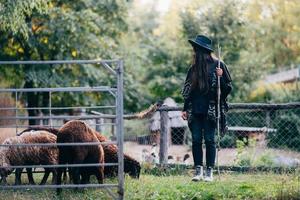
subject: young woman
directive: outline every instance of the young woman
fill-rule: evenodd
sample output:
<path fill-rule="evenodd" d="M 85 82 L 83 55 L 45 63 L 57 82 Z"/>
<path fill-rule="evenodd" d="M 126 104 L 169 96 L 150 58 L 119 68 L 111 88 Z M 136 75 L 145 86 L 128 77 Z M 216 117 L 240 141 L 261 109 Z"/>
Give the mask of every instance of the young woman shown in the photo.
<path fill-rule="evenodd" d="M 213 48 L 211 40 L 205 36 L 199 35 L 193 40 L 189 40 L 194 50 L 194 56 L 191 67 L 189 68 L 182 94 L 184 98 L 184 107 L 182 113 L 183 119 L 188 119 L 189 128 L 192 134 L 192 151 L 194 160 L 195 172 L 195 176 L 191 179 L 194 181 L 198 181 L 202 180 L 209 181 L 213 181 L 213 168 L 215 164 L 216 150 L 215 140 L 217 97 L 217 76 L 220 76 L 221 99 L 220 101 L 222 113 L 227 109 L 226 98 L 232 89 L 230 73 L 223 62 L 220 63 L 220 68 L 218 68 L 218 60 L 212 57 Z M 206 177 L 203 176 L 203 158 L 202 141 L 204 137 L 206 149 Z M 224 128 L 225 127 L 224 115 L 222 119 L 223 125 L 220 126 Z"/>

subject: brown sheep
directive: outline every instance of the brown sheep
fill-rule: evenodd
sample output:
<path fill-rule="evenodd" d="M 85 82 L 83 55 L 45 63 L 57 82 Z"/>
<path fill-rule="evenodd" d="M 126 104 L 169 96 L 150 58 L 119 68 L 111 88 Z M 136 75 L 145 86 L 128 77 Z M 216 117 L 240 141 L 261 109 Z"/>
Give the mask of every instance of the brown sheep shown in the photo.
<path fill-rule="evenodd" d="M 99 145 L 85 146 L 58 146 L 59 150 L 59 164 L 76 164 L 99 163 L 104 163 L 104 152 L 102 147 L 99 143 Z M 63 125 L 59 130 L 57 137 L 57 143 L 78 143 L 95 142 L 99 142 L 93 130 L 85 123 L 81 121 L 76 120 L 72 120 Z M 102 184 L 104 177 L 104 166 L 98 166 L 96 167 L 71 167 L 71 172 L 74 185 L 75 184 L 84 184 L 88 183 L 91 174 L 95 174 L 99 183 Z M 60 185 L 62 173 L 66 168 L 58 168 L 57 184 Z M 59 187 L 57 190 L 57 194 L 60 194 L 61 190 Z M 79 179 L 81 174 L 81 180 Z"/>
<path fill-rule="evenodd" d="M 58 163 L 58 151 L 57 147 L 53 146 L 28 146 L 24 147 L 18 146 L 12 146 L 8 147 L 0 147 L 0 166 L 5 168 L 0 168 L 0 173 L 4 181 L 7 176 L 13 171 L 13 166 L 18 165 L 53 165 Z M 25 132 L 20 136 L 11 137 L 6 139 L 3 143 L 8 145 L 13 144 L 20 144 L 43 143 L 56 143 L 56 135 L 53 134 L 46 131 L 36 131 L 34 132 Z M 52 181 L 54 184 L 56 177 L 56 172 L 55 168 L 45 168 L 45 173 L 43 178 L 40 184 L 45 184 L 51 171 L 53 173 L 53 177 Z M 21 184 L 21 177 L 22 169 L 16 169 L 15 182 L 16 185 Z M 34 181 L 32 175 L 31 168 L 27 168 L 29 183 L 34 185 Z"/>
<path fill-rule="evenodd" d="M 29 127 L 16 135 L 19 136 L 23 134 L 24 132 L 37 131 L 46 131 L 51 133 L 57 136 L 59 130 L 55 128 L 46 127 L 40 126 L 37 126 L 33 127 Z"/>
<path fill-rule="evenodd" d="M 139 178 L 141 167 L 139 162 L 133 158 L 126 154 L 124 154 L 124 172 L 129 174 L 132 178 Z M 105 161 L 105 163 L 117 163 L 118 161 L 118 153 L 117 155 L 118 150 L 117 146 L 113 144 L 105 144 L 101 146 L 103 147 L 105 156 L 104 155 Z M 104 173 L 105 177 L 113 177 L 117 175 L 118 171 L 118 170 L 117 166 L 106 166 L 104 169 Z M 54 128 L 42 127 L 34 127 L 26 129 L 27 131 L 32 130 L 46 130 L 53 133 L 57 135 L 57 134 L 59 130 Z M 96 131 L 95 130 L 95 134 L 100 142 L 107 142 L 108 140 L 107 138 L 100 133 Z"/>
<path fill-rule="evenodd" d="M 131 177 L 135 178 L 139 178 L 141 168 L 140 163 L 128 155 L 124 154 L 124 172 L 129 174 Z M 116 145 L 112 144 L 102 144 L 105 154 L 105 163 L 117 163 L 118 161 L 118 156 L 117 151 L 118 153 L 118 148 Z M 105 167 L 105 171 L 104 173 L 106 177 L 113 177 L 117 175 L 118 171 L 118 167 L 116 166 L 107 166 Z M 99 133 L 95 131 L 95 134 L 100 142 L 104 142 L 109 141 L 104 136 Z"/>
<path fill-rule="evenodd" d="M 42 131 L 46 131 L 55 135 L 56 137 L 59 130 L 55 128 L 46 127 L 40 126 L 36 126 L 34 127 L 29 127 L 21 132 L 16 134 L 18 135 L 16 136 L 21 136 L 22 134 L 27 132 Z M 33 178 L 32 172 L 32 168 L 26 168 L 26 170 L 30 185 L 31 184 L 35 184 Z M 64 179 L 63 177 L 64 182 L 67 182 L 67 173 L 68 172 L 64 171 Z M 22 170 L 23 169 L 16 169 L 16 174 L 20 174 L 21 177 Z M 58 159 L 58 154 L 57 156 L 57 161 Z M 52 182 L 54 183 L 54 179 Z M 0 182 L 1 184 L 1 180 Z M 20 178 L 19 179 L 20 181 Z M 5 182 L 5 179 L 4 180 Z"/>

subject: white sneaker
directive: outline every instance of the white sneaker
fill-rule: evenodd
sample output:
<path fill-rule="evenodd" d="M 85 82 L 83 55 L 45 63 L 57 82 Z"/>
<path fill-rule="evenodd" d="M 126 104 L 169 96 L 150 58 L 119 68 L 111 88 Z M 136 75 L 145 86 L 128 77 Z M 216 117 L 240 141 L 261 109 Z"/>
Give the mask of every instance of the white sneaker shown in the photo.
<path fill-rule="evenodd" d="M 212 182 L 213 180 L 213 170 L 210 166 L 208 169 L 207 167 L 206 175 L 204 179 L 204 181 L 208 182 Z"/>
<path fill-rule="evenodd" d="M 195 173 L 195 175 L 192 179 L 192 181 L 198 182 L 197 181 L 203 180 L 203 166 L 196 166 Z"/>

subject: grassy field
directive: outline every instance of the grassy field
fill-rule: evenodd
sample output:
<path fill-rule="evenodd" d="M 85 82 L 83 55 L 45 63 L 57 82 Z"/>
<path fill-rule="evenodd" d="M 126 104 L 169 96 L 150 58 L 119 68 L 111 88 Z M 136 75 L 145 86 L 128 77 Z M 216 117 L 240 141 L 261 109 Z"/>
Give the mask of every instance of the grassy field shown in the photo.
<path fill-rule="evenodd" d="M 262 173 L 260 174 L 222 174 L 219 181 L 217 176 L 215 181 L 211 183 L 200 182 L 196 183 L 190 181 L 191 178 L 189 174 L 185 175 L 167 176 L 162 177 L 150 175 L 142 175 L 139 180 L 131 179 L 130 177 L 126 177 L 125 188 L 125 199 L 143 199 L 164 200 L 183 199 L 181 200 L 192 199 L 194 200 L 199 199 L 300 199 L 300 176 L 295 174 L 283 175 L 278 175 L 271 173 Z M 86 189 L 80 192 L 76 192 L 72 189 L 64 189 L 62 195 L 58 198 L 55 194 L 54 190 L 49 189 L 45 190 L 0 190 L 0 196 L 2 200 L 20 199 L 24 200 L 35 199 L 41 199 L 46 200 L 51 199 L 72 199 L 76 200 L 89 199 L 112 199 L 105 190 L 99 189 Z M 116 182 L 116 180 L 106 180 L 106 183 L 112 182 Z M 9 182 L 13 183 L 13 177 L 11 176 Z"/>

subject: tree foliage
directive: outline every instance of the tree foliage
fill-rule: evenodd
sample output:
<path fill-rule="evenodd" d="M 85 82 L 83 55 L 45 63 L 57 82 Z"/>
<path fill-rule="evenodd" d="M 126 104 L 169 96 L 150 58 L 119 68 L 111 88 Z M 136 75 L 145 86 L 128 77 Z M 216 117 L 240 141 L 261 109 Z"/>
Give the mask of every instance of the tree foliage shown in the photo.
<path fill-rule="evenodd" d="M 0 60 L 35 60 L 115 58 L 124 57 L 125 67 L 125 107 L 127 111 L 134 112 L 141 109 L 158 100 L 171 96 L 178 102 L 183 102 L 180 93 L 187 70 L 191 62 L 192 49 L 187 40 L 201 34 L 209 36 L 213 41 L 215 50 L 219 42 L 222 49 L 222 58 L 228 66 L 233 78 L 234 89 L 230 98 L 231 102 L 253 101 L 257 99 L 268 101 L 276 95 L 274 89 L 271 96 L 253 97 L 253 91 L 259 90 L 259 80 L 263 79 L 264 75 L 296 66 L 300 60 L 300 44 L 298 39 L 300 35 L 300 6 L 297 0 L 267 0 L 263 2 L 258 0 L 247 1 L 229 0 L 215 0 L 207 2 L 203 0 L 179 1 L 172 0 L 168 11 L 164 13 L 156 11 L 156 1 L 149 1 L 145 4 L 135 1 L 107 0 L 103 1 L 91 0 L 79 0 L 75 1 L 59 0 L 49 0 L 45 1 L 35 0 L 0 0 Z M 98 66 L 78 65 L 64 65 L 60 66 L 36 66 L 0 67 L 1 77 L 5 77 L 5 84 L 14 87 L 38 87 L 102 85 L 113 84 L 111 77 Z M 72 105 L 85 103 L 89 104 L 104 103 L 107 98 L 103 95 L 98 96 L 69 94 L 66 98 L 59 96 L 54 97 L 54 104 Z M 36 104 L 46 104 L 47 95 L 34 94 L 40 98 Z M 287 101 L 294 99 L 295 91 L 286 96 Z"/>
<path fill-rule="evenodd" d="M 107 59 L 119 57 L 117 49 L 119 42 L 119 38 L 123 33 L 127 31 L 126 16 L 127 6 L 121 1 L 110 0 L 106 1 L 87 0 L 74 2 L 65 0 L 49 1 L 44 4 L 39 1 L 33 1 L 21 0 L 23 1 L 1 3 L 1 12 L 5 19 L 0 38 L 1 45 L 0 56 L 1 60 L 57 60 L 80 59 Z M 8 66 L 1 69 L 2 76 L 13 79 L 11 84 L 15 87 L 26 87 L 24 88 L 39 87 L 74 86 L 85 86 L 106 85 L 112 82 L 111 77 L 101 71 L 102 67 L 98 66 L 76 65 L 72 66 L 66 65 L 55 66 L 51 65 L 47 66 L 35 66 L 27 65 L 14 68 Z M 27 102 L 33 106 L 47 106 L 48 102 L 48 98 L 47 94 L 34 93 L 27 95 Z M 84 103 L 90 102 L 94 97 L 84 94 L 78 97 L 74 95 L 59 102 L 54 102 L 54 104 L 66 105 Z M 94 104 L 101 99 L 103 100 L 103 95 L 98 95 L 93 102 Z M 8 19 L 11 14 L 12 18 Z"/>

